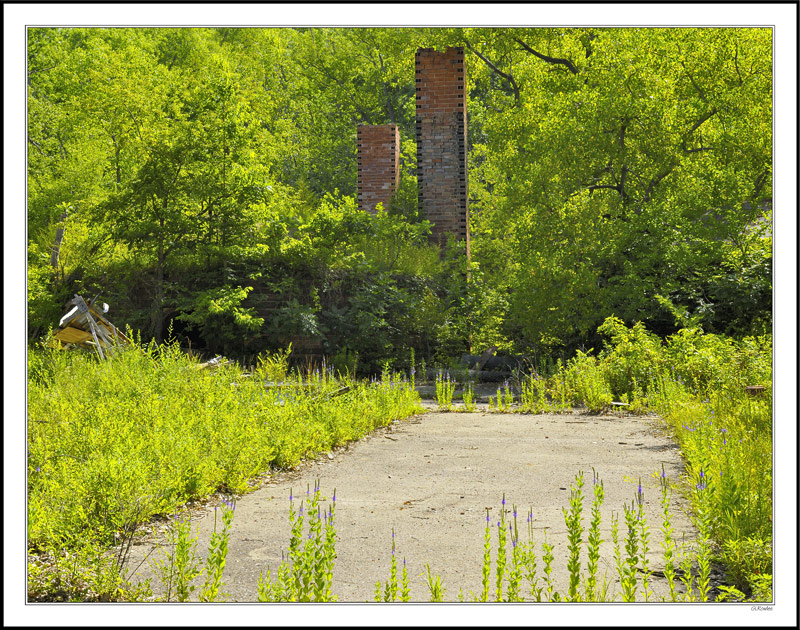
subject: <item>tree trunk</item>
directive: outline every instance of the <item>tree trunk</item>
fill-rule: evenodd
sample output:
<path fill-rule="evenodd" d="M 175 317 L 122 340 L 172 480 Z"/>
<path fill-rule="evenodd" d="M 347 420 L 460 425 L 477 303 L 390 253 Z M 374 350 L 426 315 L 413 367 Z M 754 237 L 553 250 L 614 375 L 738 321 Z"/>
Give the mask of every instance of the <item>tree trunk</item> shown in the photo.
<path fill-rule="evenodd" d="M 58 265 L 60 250 L 65 231 L 65 224 L 68 214 L 65 208 L 61 215 L 59 225 L 57 229 L 55 238 L 51 253 L 50 265 L 52 270 L 50 276 L 51 284 L 54 290 L 57 288 L 58 278 Z"/>
<path fill-rule="evenodd" d="M 160 232 L 158 238 L 158 253 L 155 282 L 153 308 L 151 322 L 153 337 L 159 343 L 163 340 L 164 317 L 164 275 L 165 259 L 164 236 L 165 220 L 163 216 L 159 220 Z M 164 216 L 166 213 L 168 200 L 166 196 L 163 201 Z"/>

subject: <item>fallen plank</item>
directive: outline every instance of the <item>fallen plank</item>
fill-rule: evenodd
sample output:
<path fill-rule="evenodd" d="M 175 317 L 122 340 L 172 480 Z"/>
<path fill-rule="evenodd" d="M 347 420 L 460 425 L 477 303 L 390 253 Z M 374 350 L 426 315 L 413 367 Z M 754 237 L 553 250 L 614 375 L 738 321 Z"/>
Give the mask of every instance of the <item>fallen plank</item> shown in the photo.
<path fill-rule="evenodd" d="M 56 331 L 54 334 L 57 339 L 63 343 L 80 344 L 92 339 L 91 333 L 80 329 L 69 326 L 61 330 Z"/>

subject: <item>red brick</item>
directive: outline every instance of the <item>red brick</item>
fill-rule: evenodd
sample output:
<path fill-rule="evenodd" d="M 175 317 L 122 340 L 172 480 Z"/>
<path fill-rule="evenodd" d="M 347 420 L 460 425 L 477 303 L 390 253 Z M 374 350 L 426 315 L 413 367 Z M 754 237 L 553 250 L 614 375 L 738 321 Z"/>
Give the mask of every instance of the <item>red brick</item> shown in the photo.
<path fill-rule="evenodd" d="M 378 203 L 382 203 L 386 209 L 399 181 L 399 156 L 400 150 L 399 131 L 396 125 L 359 125 L 357 134 L 358 154 L 358 207 L 373 214 Z"/>
<path fill-rule="evenodd" d="M 470 247 L 466 146 L 466 99 L 463 68 L 464 48 L 448 48 L 445 53 L 438 53 L 431 49 L 418 49 L 416 56 L 417 147 L 419 191 L 422 214 L 433 223 L 432 240 L 439 243 L 445 243 L 448 233 L 466 241 L 468 256 Z"/>

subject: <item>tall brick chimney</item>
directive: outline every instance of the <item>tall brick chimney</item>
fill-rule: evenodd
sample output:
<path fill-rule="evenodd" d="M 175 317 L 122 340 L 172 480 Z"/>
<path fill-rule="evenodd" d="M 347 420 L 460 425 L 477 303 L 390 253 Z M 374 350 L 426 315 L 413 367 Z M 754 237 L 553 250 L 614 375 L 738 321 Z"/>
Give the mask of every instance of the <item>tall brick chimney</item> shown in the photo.
<path fill-rule="evenodd" d="M 386 210 L 392 195 L 396 191 L 399 181 L 399 159 L 400 151 L 399 130 L 396 124 L 387 125 L 359 125 L 357 129 L 358 183 L 358 208 L 374 214 L 378 203 L 382 203 Z"/>
<path fill-rule="evenodd" d="M 470 247 L 467 169 L 467 143 L 464 47 L 449 48 L 443 54 L 429 48 L 418 49 L 415 56 L 417 164 L 419 203 L 423 216 L 433 223 L 432 240 L 444 245 L 448 233 L 466 241 L 466 251 L 469 258 Z"/>

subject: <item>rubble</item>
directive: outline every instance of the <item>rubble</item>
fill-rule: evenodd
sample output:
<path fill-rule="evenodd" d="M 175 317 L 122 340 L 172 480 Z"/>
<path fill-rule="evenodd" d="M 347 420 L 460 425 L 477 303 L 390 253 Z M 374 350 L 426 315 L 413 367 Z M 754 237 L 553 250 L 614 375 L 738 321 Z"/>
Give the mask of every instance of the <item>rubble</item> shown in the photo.
<path fill-rule="evenodd" d="M 65 345 L 73 345 L 96 351 L 101 359 L 105 358 L 104 350 L 123 343 L 129 343 L 128 338 L 115 326 L 105 318 L 104 314 L 108 312 L 109 306 L 103 302 L 99 309 L 96 305 L 97 296 L 88 303 L 80 296 L 76 294 L 69 304 L 72 308 L 62 317 L 57 328 L 53 333 L 53 337 Z"/>

